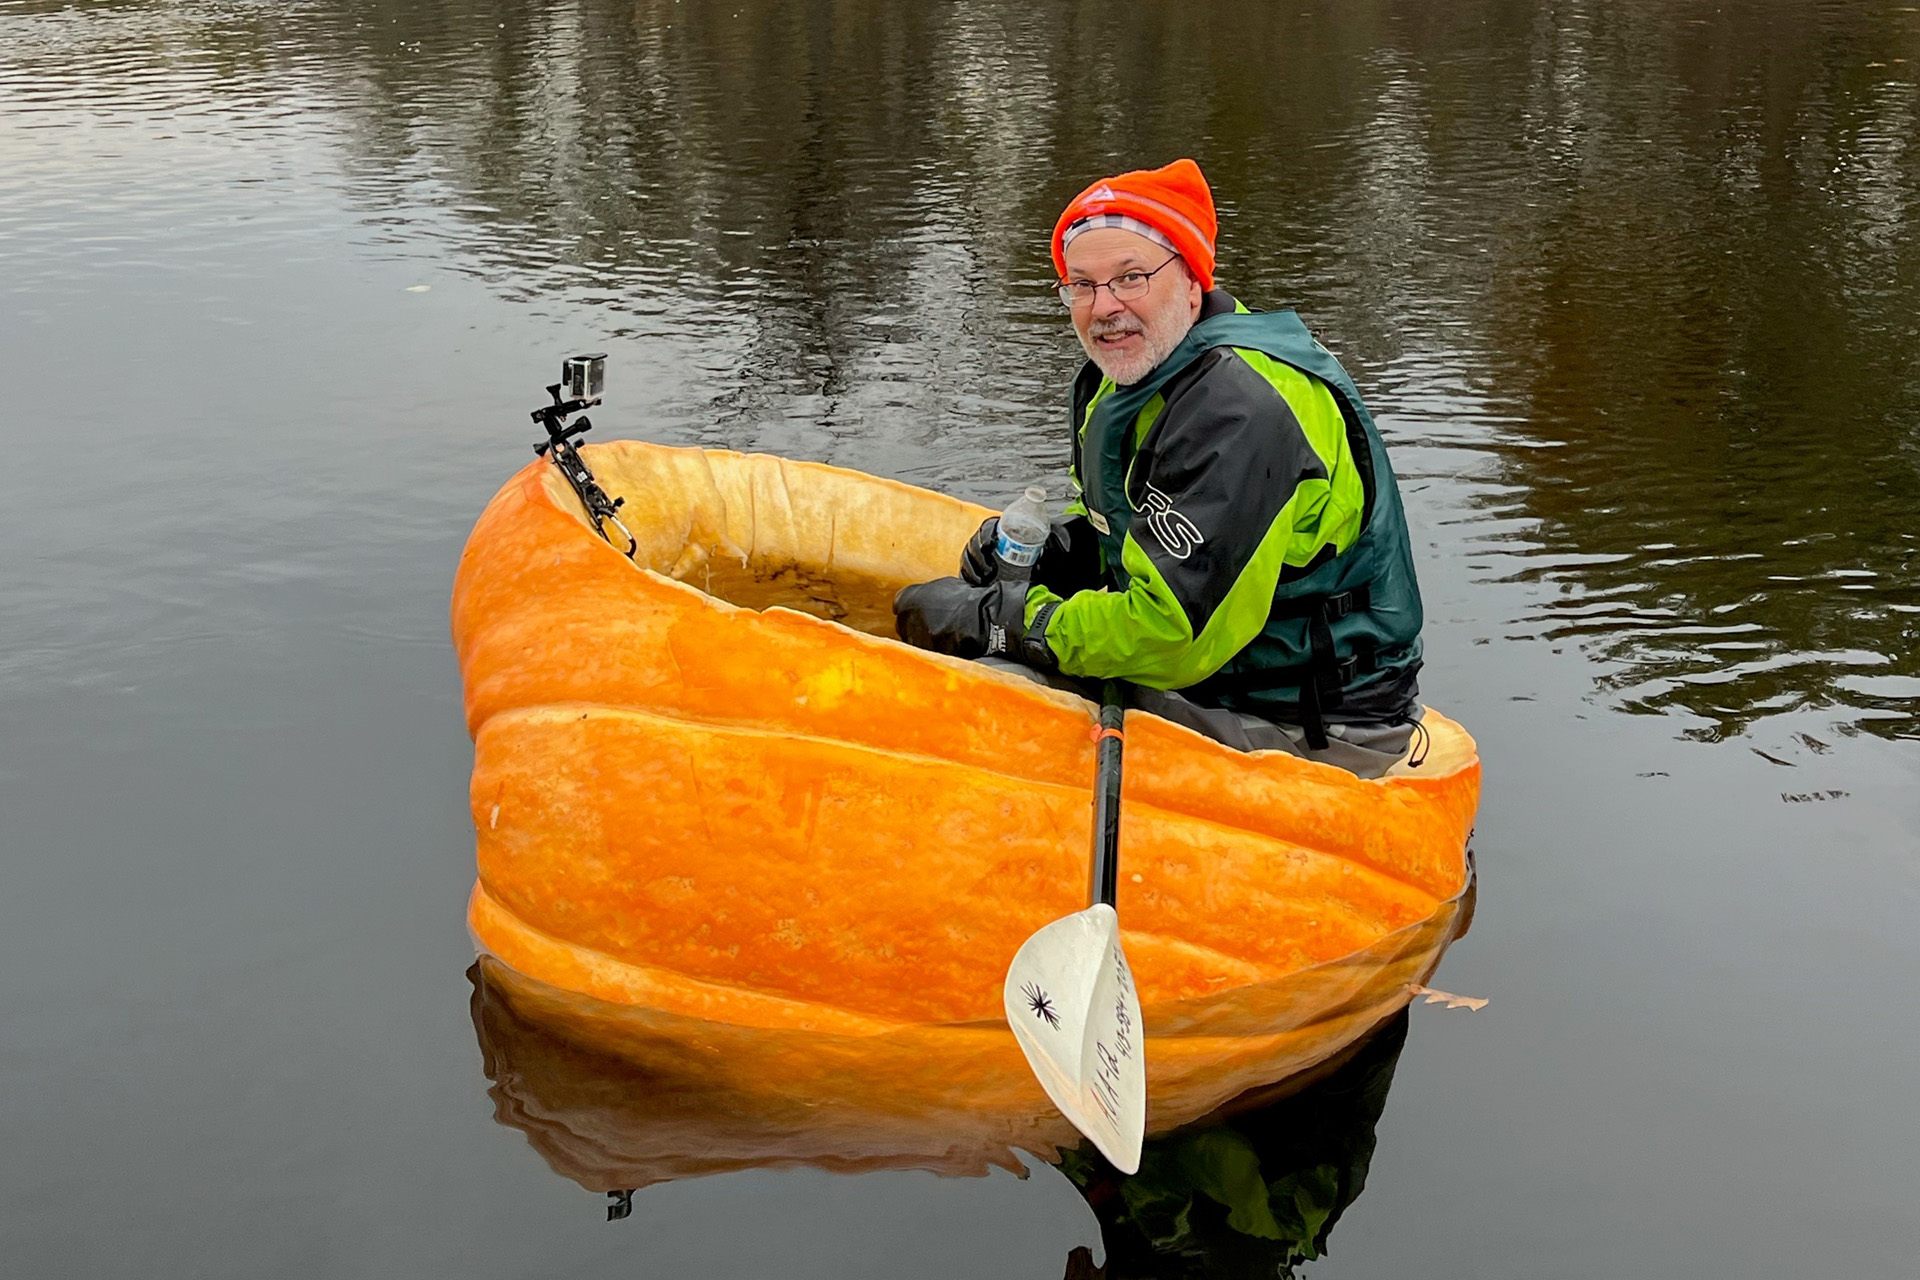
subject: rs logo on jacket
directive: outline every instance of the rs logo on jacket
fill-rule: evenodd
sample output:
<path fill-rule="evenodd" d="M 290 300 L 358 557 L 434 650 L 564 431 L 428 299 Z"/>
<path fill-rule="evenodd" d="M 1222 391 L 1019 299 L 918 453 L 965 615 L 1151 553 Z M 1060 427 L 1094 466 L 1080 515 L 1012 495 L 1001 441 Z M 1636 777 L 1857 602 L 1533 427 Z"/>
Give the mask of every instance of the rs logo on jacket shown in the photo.
<path fill-rule="evenodd" d="M 1145 508 L 1138 508 L 1147 512 L 1147 525 L 1164 550 L 1176 560 L 1186 560 L 1195 548 L 1204 542 L 1203 536 L 1191 520 L 1173 508 L 1172 499 L 1149 483 L 1144 488 Z"/>

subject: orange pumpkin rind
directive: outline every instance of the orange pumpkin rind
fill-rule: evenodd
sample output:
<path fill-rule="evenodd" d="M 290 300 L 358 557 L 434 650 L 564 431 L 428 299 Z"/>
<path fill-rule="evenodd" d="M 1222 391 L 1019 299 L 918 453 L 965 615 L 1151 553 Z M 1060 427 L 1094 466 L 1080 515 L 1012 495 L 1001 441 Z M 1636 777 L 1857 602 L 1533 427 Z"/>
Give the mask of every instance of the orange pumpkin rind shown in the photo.
<path fill-rule="evenodd" d="M 521 976 L 648 1023 L 648 1037 L 783 1044 L 742 1076 L 742 1089 L 919 1092 L 918 1104 L 1050 1114 L 1004 1023 L 999 990 L 1007 962 L 1027 934 L 1084 904 L 1094 750 L 1091 703 L 1004 672 L 914 649 L 891 638 L 891 597 L 902 585 L 949 573 L 986 510 L 910 486 L 813 463 L 619 441 L 582 450 L 639 542 L 632 562 L 596 535 L 562 479 L 542 461 L 528 465 L 492 499 L 470 538 L 454 585 L 453 626 L 476 751 L 471 793 L 479 872 L 468 915 L 479 948 Z M 1278 752 L 1239 753 L 1152 715 L 1130 716 L 1123 808 L 1120 912 L 1146 1024 L 1151 1129 L 1183 1124 L 1248 1088 L 1313 1067 L 1392 1014 L 1430 976 L 1461 921 L 1480 768 L 1471 737 L 1431 710 L 1426 761 L 1370 781 Z M 939 1070 L 900 1073 L 916 1053 Z"/>

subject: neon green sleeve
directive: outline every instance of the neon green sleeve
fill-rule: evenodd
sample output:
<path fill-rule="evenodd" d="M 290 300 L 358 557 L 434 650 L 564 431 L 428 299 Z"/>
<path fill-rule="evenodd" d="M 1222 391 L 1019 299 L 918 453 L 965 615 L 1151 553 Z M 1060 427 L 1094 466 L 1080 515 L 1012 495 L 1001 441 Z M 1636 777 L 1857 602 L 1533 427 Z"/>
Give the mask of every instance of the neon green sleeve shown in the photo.
<path fill-rule="evenodd" d="M 1130 580 L 1126 591 L 1082 591 L 1060 602 L 1049 621 L 1045 638 L 1064 674 L 1094 678 L 1123 678 L 1151 688 L 1176 689 L 1195 684 L 1213 674 L 1258 635 L 1266 623 L 1287 551 L 1298 530 L 1316 527 L 1331 495 L 1326 480 L 1303 481 L 1272 522 L 1252 557 L 1197 636 L 1193 635 L 1186 610 L 1153 562 L 1129 534 L 1123 543 L 1123 563 Z M 1025 609 L 1029 626 L 1043 606 L 1061 597 L 1038 585 L 1030 589 Z"/>

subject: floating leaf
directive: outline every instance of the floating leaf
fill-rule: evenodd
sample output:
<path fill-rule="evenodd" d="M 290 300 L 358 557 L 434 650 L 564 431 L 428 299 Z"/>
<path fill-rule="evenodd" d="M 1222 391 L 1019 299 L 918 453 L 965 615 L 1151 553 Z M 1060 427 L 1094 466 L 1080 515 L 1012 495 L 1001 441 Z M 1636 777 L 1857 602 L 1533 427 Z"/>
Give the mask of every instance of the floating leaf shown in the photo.
<path fill-rule="evenodd" d="M 1473 1010 L 1480 1010 L 1489 1004 L 1489 999 L 1463 996 L 1415 984 L 1408 984 L 1407 990 L 1416 995 L 1425 995 L 1427 1004 L 1442 1003 L 1449 1009 L 1464 1007 Z"/>

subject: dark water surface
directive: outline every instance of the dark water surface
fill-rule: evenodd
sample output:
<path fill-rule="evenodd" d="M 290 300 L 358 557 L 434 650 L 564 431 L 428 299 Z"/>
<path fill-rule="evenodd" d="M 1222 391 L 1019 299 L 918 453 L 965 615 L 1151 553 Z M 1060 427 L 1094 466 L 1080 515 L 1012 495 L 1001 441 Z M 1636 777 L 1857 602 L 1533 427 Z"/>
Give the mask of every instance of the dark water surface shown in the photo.
<path fill-rule="evenodd" d="M 1219 192 L 1222 281 L 1256 306 L 1297 305 L 1368 391 L 1402 470 L 1429 608 L 1427 697 L 1477 733 L 1486 762 L 1479 921 L 1437 981 L 1493 1001 L 1482 1013 L 1416 1007 L 1362 1194 L 1307 1276 L 1911 1278 L 1920 1257 L 1920 746 L 1920 14 L 1913 5 L 1831 0 L 1149 4 L 427 0 L 398 3 L 0 3 L 0 707 L 0 1257 L 9 1276 L 1058 1276 L 1102 1225 L 1069 1178 L 754 1170 L 649 1187 L 621 1223 L 494 1120 L 469 1002 L 467 765 L 445 601 L 466 528 L 532 440 L 525 416 L 566 348 L 613 352 L 604 433 L 820 458 L 994 502 L 1065 465 L 1063 394 L 1077 354 L 1049 294 L 1045 236 L 1063 200 L 1098 173 L 1193 154 Z"/>

